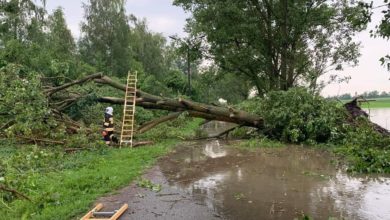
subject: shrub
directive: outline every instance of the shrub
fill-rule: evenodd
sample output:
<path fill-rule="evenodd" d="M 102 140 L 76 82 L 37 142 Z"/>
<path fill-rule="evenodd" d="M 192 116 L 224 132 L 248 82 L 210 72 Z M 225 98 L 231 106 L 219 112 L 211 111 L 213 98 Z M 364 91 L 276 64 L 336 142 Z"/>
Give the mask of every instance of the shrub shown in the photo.
<path fill-rule="evenodd" d="M 277 91 L 268 93 L 263 99 L 258 98 L 244 102 L 240 107 L 244 110 L 260 115 L 264 118 L 265 124 L 265 131 L 268 136 L 276 139 L 294 143 L 311 142 L 324 143 L 335 137 L 339 132 L 339 127 L 343 125 L 344 120 L 347 116 L 346 111 L 334 102 L 326 100 L 322 97 L 310 94 L 305 88 L 294 88 L 287 91 Z"/>

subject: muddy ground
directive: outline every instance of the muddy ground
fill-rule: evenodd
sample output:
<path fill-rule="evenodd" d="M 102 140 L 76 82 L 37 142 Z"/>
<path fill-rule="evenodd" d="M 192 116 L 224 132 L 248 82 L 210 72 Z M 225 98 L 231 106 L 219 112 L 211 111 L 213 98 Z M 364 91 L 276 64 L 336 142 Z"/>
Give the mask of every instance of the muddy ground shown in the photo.
<path fill-rule="evenodd" d="M 385 176 L 350 176 L 332 164 L 332 157 L 327 153 L 318 149 L 311 149 L 294 146 L 279 148 L 259 149 L 252 151 L 236 148 L 237 142 L 229 143 L 211 140 L 184 144 L 177 147 L 175 151 L 165 157 L 160 159 L 156 166 L 150 169 L 143 177 L 155 184 L 161 184 L 161 191 L 157 192 L 138 186 L 134 183 L 112 195 L 102 198 L 98 202 L 103 202 L 108 209 L 118 208 L 123 203 L 129 203 L 129 208 L 121 219 L 267 219 L 298 219 L 305 215 L 317 219 L 390 219 L 390 178 Z"/>

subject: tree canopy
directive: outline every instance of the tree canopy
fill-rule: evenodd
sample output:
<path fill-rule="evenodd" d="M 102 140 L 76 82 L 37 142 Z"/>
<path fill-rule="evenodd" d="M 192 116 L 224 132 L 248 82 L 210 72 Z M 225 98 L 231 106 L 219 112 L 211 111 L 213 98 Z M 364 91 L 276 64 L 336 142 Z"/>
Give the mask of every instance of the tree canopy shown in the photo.
<path fill-rule="evenodd" d="M 352 65 L 357 64 L 357 59 L 359 55 L 359 44 L 353 40 L 354 34 L 364 28 L 363 24 L 356 22 L 361 15 L 361 8 L 347 0 L 335 1 L 328 1 L 316 0 L 312 1 L 300 0 L 296 1 L 282 0 L 260 0 L 237 1 L 232 0 L 214 1 L 192 0 L 175 0 L 174 4 L 181 6 L 192 13 L 193 17 L 187 24 L 193 34 L 206 35 L 208 44 L 207 54 L 221 67 L 227 71 L 246 76 L 257 89 L 260 94 L 272 90 L 285 90 L 299 84 L 307 85 L 315 90 L 318 77 L 331 69 L 341 70 L 347 64 Z"/>

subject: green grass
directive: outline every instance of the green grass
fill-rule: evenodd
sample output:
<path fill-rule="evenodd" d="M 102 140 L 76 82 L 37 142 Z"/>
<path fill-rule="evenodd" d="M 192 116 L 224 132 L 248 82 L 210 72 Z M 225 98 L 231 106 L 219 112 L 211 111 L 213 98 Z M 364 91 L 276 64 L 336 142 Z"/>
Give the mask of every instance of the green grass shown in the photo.
<path fill-rule="evenodd" d="M 265 138 L 251 138 L 253 139 L 246 140 L 242 140 L 237 147 L 240 147 L 248 149 L 265 148 L 277 148 L 286 146 L 286 144 L 284 144 L 281 142 L 272 140 Z"/>
<path fill-rule="evenodd" d="M 175 122 L 160 125 L 144 135 L 144 138 L 154 139 L 156 144 L 132 149 L 128 148 L 117 149 L 104 147 L 89 151 L 85 151 L 73 154 L 64 154 L 62 149 L 57 147 L 45 148 L 30 146 L 19 147 L 15 146 L 0 146 L 0 178 L 4 175 L 6 180 L 10 181 L 9 185 L 31 198 L 32 202 L 20 199 L 15 199 L 11 202 L 4 201 L 11 195 L 0 191 L 0 219 L 10 220 L 14 219 L 43 220 L 77 219 L 88 211 L 96 199 L 109 193 L 128 185 L 135 180 L 160 157 L 167 153 L 180 142 L 179 136 L 185 138 L 192 137 L 202 120 L 182 118 Z"/>
<path fill-rule="evenodd" d="M 90 152 L 78 154 L 65 159 L 63 162 L 74 169 L 66 169 L 60 172 L 36 173 L 28 178 L 31 185 L 30 193 L 25 193 L 31 198 L 33 202 L 22 200 L 16 200 L 8 205 L 10 209 L 0 205 L 3 219 L 74 219 L 81 213 L 85 212 L 91 208 L 91 204 L 99 197 L 104 195 L 109 192 L 129 184 L 154 162 L 158 157 L 167 153 L 176 142 L 175 140 L 169 140 L 151 146 L 134 149 L 125 148 L 119 149 L 110 149 L 103 151 Z"/>
<path fill-rule="evenodd" d="M 361 106 L 363 108 L 390 108 L 390 98 L 375 98 L 374 100 L 376 101 L 372 101 L 368 103 L 362 103 Z"/>
<path fill-rule="evenodd" d="M 371 100 L 375 100 L 376 101 L 365 102 L 360 105 L 360 107 L 365 108 L 390 108 L 390 98 L 374 98 Z M 340 100 L 344 103 L 350 102 L 352 100 Z"/>

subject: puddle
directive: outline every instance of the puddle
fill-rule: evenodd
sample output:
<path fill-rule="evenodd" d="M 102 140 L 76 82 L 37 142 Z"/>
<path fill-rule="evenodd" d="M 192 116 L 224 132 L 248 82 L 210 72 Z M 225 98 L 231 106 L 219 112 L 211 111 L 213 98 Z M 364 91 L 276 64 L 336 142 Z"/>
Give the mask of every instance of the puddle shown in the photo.
<path fill-rule="evenodd" d="M 274 219 L 289 219 L 300 218 L 304 214 L 314 219 L 328 219 L 332 217 L 338 219 L 390 219 L 390 177 L 370 176 L 350 176 L 334 167 L 331 163 L 332 158 L 327 153 L 317 149 L 310 149 L 299 147 L 271 148 L 248 151 L 232 147 L 223 142 L 216 140 L 210 140 L 177 147 L 175 151 L 159 160 L 156 166 L 149 170 L 143 177 L 162 185 L 162 190 L 158 193 L 132 185 L 120 191 L 116 194 L 99 200 L 114 208 L 124 202 L 129 203 L 129 211 L 120 219 Z"/>
<path fill-rule="evenodd" d="M 350 219 L 390 219 L 390 178 L 369 176 L 351 177 L 341 171 L 336 170 L 331 163 L 331 158 L 327 153 L 314 149 L 309 149 L 298 147 L 290 147 L 274 149 L 259 149 L 256 153 L 225 146 L 217 140 L 179 148 L 166 159 L 160 161 L 159 166 L 170 186 L 189 193 L 192 197 L 196 198 L 211 210 L 226 219 L 292 219 L 302 216 L 303 213 L 315 219 L 341 218 Z"/>
<path fill-rule="evenodd" d="M 388 130 L 390 130 L 390 108 L 376 108 L 374 109 L 364 109 L 370 116 L 370 120 Z"/>

